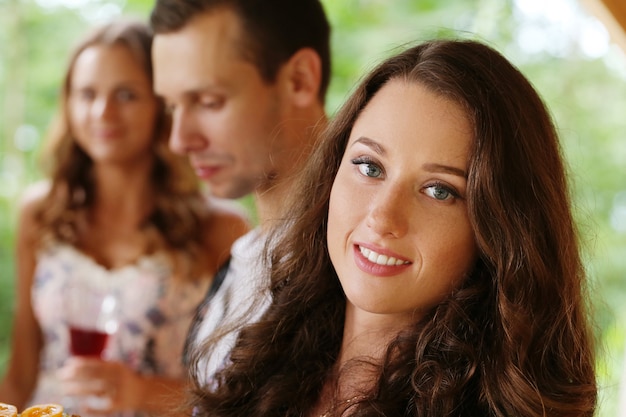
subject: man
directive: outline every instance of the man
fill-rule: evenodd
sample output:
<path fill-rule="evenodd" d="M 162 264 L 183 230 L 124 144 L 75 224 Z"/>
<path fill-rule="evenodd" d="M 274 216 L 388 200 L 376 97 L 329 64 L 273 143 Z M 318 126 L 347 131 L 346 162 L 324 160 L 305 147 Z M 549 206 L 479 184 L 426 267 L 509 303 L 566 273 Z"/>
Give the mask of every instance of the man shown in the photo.
<path fill-rule="evenodd" d="M 317 128 L 325 123 L 324 100 L 330 77 L 330 29 L 320 0 L 157 0 L 151 15 L 151 23 L 154 30 L 153 58 L 156 92 L 164 98 L 172 113 L 173 123 L 170 144 L 174 151 L 188 156 L 199 177 L 207 183 L 215 196 L 235 199 L 253 192 L 260 226 L 233 244 L 230 265 L 217 274 L 224 275 L 222 286 L 214 285 L 212 298 L 208 298 L 203 320 L 190 334 L 191 342 L 194 347 L 216 335 L 218 326 L 257 319 L 264 310 L 268 296 L 259 290 L 265 282 L 261 257 L 267 233 L 277 216 L 293 175 L 303 163 L 314 144 Z M 206 381 L 222 365 L 235 338 L 234 332 L 198 358 L 199 362 L 191 369 L 201 374 L 197 377 Z"/>

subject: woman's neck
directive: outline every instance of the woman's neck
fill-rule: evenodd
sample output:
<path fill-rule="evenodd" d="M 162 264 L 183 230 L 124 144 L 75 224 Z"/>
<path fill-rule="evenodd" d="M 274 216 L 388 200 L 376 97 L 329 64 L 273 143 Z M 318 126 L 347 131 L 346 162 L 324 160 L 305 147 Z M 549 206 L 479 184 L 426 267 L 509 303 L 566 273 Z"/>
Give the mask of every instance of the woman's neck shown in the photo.
<path fill-rule="evenodd" d="M 357 309 L 348 302 L 346 309 L 343 339 L 338 359 L 333 371 L 324 385 L 318 401 L 310 415 L 314 417 L 338 415 L 363 399 L 373 388 L 378 378 L 379 368 L 389 345 L 400 332 L 405 329 L 410 321 L 406 316 L 400 316 L 368 313 Z"/>
<path fill-rule="evenodd" d="M 94 176 L 96 187 L 95 202 L 92 213 L 96 221 L 102 217 L 124 219 L 142 217 L 151 210 L 154 197 L 154 191 L 150 177 L 152 169 L 152 162 L 138 163 L 131 167 L 123 167 L 111 165 L 98 165 L 94 167 Z"/>
<path fill-rule="evenodd" d="M 105 267 L 113 269 L 135 262 L 139 257 L 145 254 L 148 247 L 148 238 L 143 227 L 147 218 L 154 209 L 155 199 L 154 190 L 150 180 L 151 166 L 139 164 L 131 169 L 121 169 L 116 166 L 109 166 L 97 165 L 94 170 L 95 190 L 94 201 L 87 214 L 86 221 L 79 230 L 79 248 Z"/>
<path fill-rule="evenodd" d="M 348 303 L 346 307 L 346 314 L 345 318 L 344 331 L 338 364 L 340 367 L 355 358 L 367 358 L 375 362 L 379 362 L 383 357 L 389 345 L 402 330 L 410 326 L 411 320 L 404 316 L 369 313 L 355 308 L 352 304 Z"/>

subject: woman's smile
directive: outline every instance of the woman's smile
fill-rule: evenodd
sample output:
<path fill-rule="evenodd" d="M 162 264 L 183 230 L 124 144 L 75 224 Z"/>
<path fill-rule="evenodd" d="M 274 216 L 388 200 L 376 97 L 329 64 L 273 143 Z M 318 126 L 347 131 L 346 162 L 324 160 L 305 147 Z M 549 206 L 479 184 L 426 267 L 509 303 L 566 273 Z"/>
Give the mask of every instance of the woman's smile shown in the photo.
<path fill-rule="evenodd" d="M 392 255 L 389 251 L 381 249 L 372 250 L 372 245 L 366 246 L 362 244 L 354 244 L 354 261 L 357 267 L 362 271 L 370 275 L 381 277 L 388 277 L 400 274 L 406 270 L 411 265 L 410 261 L 403 259 L 398 255 Z"/>
<path fill-rule="evenodd" d="M 376 264 L 381 265 L 394 266 L 398 266 L 411 263 L 410 262 L 397 258 L 393 256 L 386 255 L 367 248 L 363 246 L 357 245 L 361 254 L 369 261 Z"/>

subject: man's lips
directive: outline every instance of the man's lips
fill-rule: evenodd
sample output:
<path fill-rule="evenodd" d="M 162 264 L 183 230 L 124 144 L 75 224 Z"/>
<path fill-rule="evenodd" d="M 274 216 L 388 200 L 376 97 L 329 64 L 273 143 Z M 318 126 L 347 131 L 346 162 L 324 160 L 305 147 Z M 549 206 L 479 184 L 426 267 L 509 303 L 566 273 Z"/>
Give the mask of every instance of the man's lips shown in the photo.
<path fill-rule="evenodd" d="M 204 180 L 207 180 L 213 177 L 221 170 L 221 166 L 217 165 L 207 165 L 203 166 L 194 166 L 194 169 L 198 177 Z"/>

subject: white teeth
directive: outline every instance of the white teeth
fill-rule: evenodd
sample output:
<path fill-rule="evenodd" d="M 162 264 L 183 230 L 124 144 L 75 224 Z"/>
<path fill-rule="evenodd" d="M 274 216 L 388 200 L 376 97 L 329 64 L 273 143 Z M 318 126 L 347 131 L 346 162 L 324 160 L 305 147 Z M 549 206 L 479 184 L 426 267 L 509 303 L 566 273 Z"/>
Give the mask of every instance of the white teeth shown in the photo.
<path fill-rule="evenodd" d="M 361 246 L 359 246 L 360 251 L 364 257 L 366 257 L 370 262 L 375 263 L 380 265 L 397 266 L 410 263 L 407 261 L 400 260 L 394 257 L 389 257 L 385 255 L 377 253 L 371 250 Z"/>

